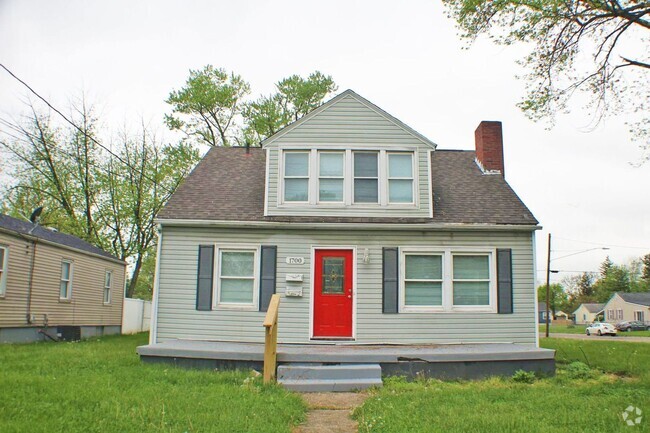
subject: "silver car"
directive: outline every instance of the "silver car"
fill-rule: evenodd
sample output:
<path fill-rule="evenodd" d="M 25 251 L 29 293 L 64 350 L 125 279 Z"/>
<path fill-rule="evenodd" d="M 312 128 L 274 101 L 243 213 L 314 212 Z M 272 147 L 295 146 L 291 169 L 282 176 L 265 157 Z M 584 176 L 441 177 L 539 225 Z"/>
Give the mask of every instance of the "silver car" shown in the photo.
<path fill-rule="evenodd" d="M 597 322 L 590 325 L 586 328 L 586 335 L 589 336 L 593 334 L 602 335 L 608 335 L 617 336 L 617 329 L 612 325 L 608 323 Z"/>

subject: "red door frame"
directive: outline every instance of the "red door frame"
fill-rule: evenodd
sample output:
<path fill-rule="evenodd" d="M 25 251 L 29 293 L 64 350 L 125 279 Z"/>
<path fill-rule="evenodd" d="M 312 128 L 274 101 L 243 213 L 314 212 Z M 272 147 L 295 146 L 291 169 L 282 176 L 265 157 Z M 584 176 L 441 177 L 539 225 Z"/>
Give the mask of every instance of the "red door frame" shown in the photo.
<path fill-rule="evenodd" d="M 312 338 L 337 339 L 352 339 L 354 335 L 354 324 L 355 268 L 354 263 L 355 257 L 354 248 L 319 248 L 314 248 L 312 295 L 313 300 L 312 309 Z M 322 294 L 323 276 L 323 257 L 344 258 L 343 281 L 343 294 Z"/>

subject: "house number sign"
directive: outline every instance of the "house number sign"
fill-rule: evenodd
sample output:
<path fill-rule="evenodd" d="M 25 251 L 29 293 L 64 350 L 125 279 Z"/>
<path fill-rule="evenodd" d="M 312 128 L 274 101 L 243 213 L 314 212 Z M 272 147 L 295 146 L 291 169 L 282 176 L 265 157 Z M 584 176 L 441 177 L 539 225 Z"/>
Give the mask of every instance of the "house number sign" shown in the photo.
<path fill-rule="evenodd" d="M 305 263 L 305 261 L 304 257 L 294 257 L 288 256 L 290 257 L 286 257 L 286 262 L 287 264 L 296 265 L 301 265 Z"/>

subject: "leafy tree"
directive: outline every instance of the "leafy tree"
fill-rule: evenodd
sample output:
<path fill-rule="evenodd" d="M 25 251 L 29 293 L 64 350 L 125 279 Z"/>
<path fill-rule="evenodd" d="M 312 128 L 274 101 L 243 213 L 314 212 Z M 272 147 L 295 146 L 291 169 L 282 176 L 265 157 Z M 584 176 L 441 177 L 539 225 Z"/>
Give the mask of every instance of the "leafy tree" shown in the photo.
<path fill-rule="evenodd" d="M 211 146 L 230 146 L 239 135 L 241 126 L 236 124 L 243 107 L 243 98 L 250 93 L 250 85 L 242 77 L 211 65 L 207 65 L 201 70 L 190 70 L 190 75 L 183 88 L 171 92 L 166 102 L 172 106 L 172 113 L 165 116 L 165 121 L 170 129 L 182 131 L 189 138 L 197 139 L 201 143 L 207 144 Z"/>
<path fill-rule="evenodd" d="M 276 84 L 277 92 L 269 97 L 262 97 L 257 100 L 247 104 L 245 112 L 246 121 L 254 136 L 260 141 L 274 134 L 284 127 L 300 118 L 319 106 L 326 96 L 336 91 L 337 87 L 331 76 L 327 76 L 316 70 L 305 79 L 297 75 L 293 75 L 280 81 Z"/>
<path fill-rule="evenodd" d="M 646 254 L 641 260 L 643 268 L 641 276 L 641 278 L 649 284 L 650 284 L 650 254 Z"/>
<path fill-rule="evenodd" d="M 598 302 L 605 302 L 616 292 L 630 292 L 630 272 L 627 267 L 614 264 L 608 256 L 600 266 L 600 277 L 594 285 L 594 291 Z"/>
<path fill-rule="evenodd" d="M 601 264 L 599 268 L 600 276 L 600 278 L 606 278 L 614 266 L 614 264 L 608 255 L 606 258 Z"/>
<path fill-rule="evenodd" d="M 650 73 L 650 53 L 647 49 L 650 26 L 650 2 L 631 0 L 594 1 L 556 0 L 443 0 L 451 17 L 457 21 L 464 38 L 472 40 L 484 33 L 498 44 L 508 45 L 520 42 L 528 44 L 530 50 L 521 63 L 527 70 L 528 93 L 518 106 L 531 118 L 537 120 L 544 118 L 552 120 L 556 112 L 565 110 L 569 99 L 577 92 L 589 94 L 590 107 L 599 119 L 623 109 L 641 114 L 642 118 L 632 128 L 642 138 L 648 138 L 650 119 L 647 115 L 650 104 L 650 88 L 647 84 Z M 591 62 L 578 61 L 579 57 L 591 58 Z"/>
<path fill-rule="evenodd" d="M 563 311 L 567 308 L 569 299 L 568 295 L 561 284 L 557 283 L 549 284 L 549 307 L 553 318 L 555 318 L 558 311 Z M 546 303 L 546 284 L 538 286 L 537 293 L 538 302 Z"/>
<path fill-rule="evenodd" d="M 596 298 L 594 288 L 594 275 L 586 272 L 581 274 L 568 277 L 563 279 L 562 283 L 567 290 L 568 298 L 565 312 L 572 312 L 576 310 L 578 306 L 582 303 L 596 302 Z"/>
<path fill-rule="evenodd" d="M 39 224 L 55 227 L 63 232 L 75 235 L 103 249 L 128 262 L 130 272 L 127 296 L 135 292 L 144 262 L 154 254 L 156 237 L 154 217 L 199 158 L 198 152 L 189 145 L 163 146 L 144 127 L 139 135 L 124 133 L 113 142 L 114 156 L 98 145 L 98 121 L 93 115 L 93 109 L 85 104 L 73 107 L 75 123 L 80 128 L 55 126 L 48 115 L 41 114 L 32 106 L 24 124 L 2 121 L 5 131 L 0 143 L 9 155 L 12 183 L 3 193 L 2 206 L 12 215 L 26 220 L 35 207 L 44 206 Z"/>

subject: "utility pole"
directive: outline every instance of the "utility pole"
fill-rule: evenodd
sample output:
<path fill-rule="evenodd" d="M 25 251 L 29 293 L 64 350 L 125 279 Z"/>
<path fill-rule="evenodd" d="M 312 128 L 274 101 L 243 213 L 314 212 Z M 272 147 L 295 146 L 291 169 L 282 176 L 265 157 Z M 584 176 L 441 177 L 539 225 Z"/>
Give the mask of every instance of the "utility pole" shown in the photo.
<path fill-rule="evenodd" d="M 548 339 L 549 336 L 550 322 L 550 316 L 549 312 L 550 308 L 550 273 L 551 251 L 551 233 L 549 233 L 548 236 L 547 264 L 546 277 L 546 326 L 545 335 Z"/>

